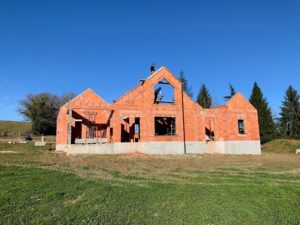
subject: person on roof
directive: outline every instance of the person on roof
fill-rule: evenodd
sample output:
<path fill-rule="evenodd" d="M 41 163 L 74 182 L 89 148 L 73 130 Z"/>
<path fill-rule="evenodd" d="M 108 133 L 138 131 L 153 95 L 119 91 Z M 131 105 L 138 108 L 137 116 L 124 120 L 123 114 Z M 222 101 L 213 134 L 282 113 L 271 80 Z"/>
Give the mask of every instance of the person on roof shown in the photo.
<path fill-rule="evenodd" d="M 150 70 L 151 74 L 155 72 L 155 63 L 153 63 L 150 68 Z"/>

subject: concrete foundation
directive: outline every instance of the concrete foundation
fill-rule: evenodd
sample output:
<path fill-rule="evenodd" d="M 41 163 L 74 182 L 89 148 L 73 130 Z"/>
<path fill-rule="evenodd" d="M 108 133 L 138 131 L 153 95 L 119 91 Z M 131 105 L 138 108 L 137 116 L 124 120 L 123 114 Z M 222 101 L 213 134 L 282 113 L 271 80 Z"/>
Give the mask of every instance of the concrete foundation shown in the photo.
<path fill-rule="evenodd" d="M 224 142 L 225 148 L 225 154 L 243 154 L 260 155 L 261 153 L 261 146 L 260 141 L 226 141 Z"/>
<path fill-rule="evenodd" d="M 121 154 L 132 153 L 137 152 L 147 154 L 159 154 L 163 155 L 168 154 L 184 155 L 184 146 L 183 142 L 139 142 L 137 143 L 125 143 L 103 144 L 72 145 L 56 145 L 56 151 L 63 151 L 69 154 Z M 186 142 L 186 150 L 187 154 L 203 154 L 207 153 L 234 154 L 250 154 L 257 155 L 261 154 L 261 147 L 259 141 L 218 141 L 214 142 Z"/>

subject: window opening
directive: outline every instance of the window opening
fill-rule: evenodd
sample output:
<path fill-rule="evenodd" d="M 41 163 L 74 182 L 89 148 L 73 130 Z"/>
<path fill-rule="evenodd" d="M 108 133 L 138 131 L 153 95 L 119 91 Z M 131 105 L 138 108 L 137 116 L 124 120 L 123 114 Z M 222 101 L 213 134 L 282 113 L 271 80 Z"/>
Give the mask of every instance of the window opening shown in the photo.
<path fill-rule="evenodd" d="M 162 80 L 157 83 L 154 87 L 154 104 L 175 104 L 174 92 L 174 88 L 164 77 Z"/>
<path fill-rule="evenodd" d="M 172 136 L 176 135 L 176 118 L 174 117 L 155 117 L 155 135 L 160 136 L 160 135 L 165 136 Z"/>
<path fill-rule="evenodd" d="M 245 134 L 244 121 L 245 120 L 240 120 L 242 119 L 238 120 L 238 128 L 239 134 Z"/>

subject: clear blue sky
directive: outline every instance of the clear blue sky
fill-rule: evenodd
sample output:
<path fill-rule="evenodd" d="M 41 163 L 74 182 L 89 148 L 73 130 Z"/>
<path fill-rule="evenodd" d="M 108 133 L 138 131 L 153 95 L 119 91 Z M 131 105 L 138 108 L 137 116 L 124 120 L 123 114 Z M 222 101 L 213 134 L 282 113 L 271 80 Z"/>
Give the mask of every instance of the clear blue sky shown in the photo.
<path fill-rule="evenodd" d="M 219 103 L 223 103 L 223 96 L 228 93 L 228 82 L 232 83 L 236 90 L 241 91 L 248 99 L 254 81 L 258 82 L 274 111 L 278 113 L 286 89 L 290 83 L 300 92 L 300 0 L 289 0 L 213 1 L 176 1 L 143 0 L 137 1 L 130 0 L 108 1 L 53 1 L 10 0 L 0 2 L 0 109 L 0 119 L 13 120 L 23 120 L 16 110 L 20 99 L 31 93 L 49 92 L 60 94 L 70 91 L 80 93 L 90 87 L 106 100 L 110 102 L 138 84 L 139 80 L 148 77 L 150 63 L 155 62 L 158 66 L 165 65 L 177 76 L 182 68 L 196 96 L 202 83 L 207 86 L 211 94 Z"/>

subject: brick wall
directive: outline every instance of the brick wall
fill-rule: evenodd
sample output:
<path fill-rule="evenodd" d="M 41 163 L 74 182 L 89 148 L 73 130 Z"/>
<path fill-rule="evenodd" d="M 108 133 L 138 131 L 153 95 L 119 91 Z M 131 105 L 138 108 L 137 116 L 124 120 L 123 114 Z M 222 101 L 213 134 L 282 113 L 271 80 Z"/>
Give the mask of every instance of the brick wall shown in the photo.
<path fill-rule="evenodd" d="M 74 125 L 76 117 L 85 117 L 85 112 L 96 112 L 95 122 L 101 124 L 107 124 L 107 136 L 109 136 L 109 129 L 113 130 L 112 142 L 121 142 L 121 124 L 126 124 L 123 126 L 133 126 L 136 117 L 140 118 L 140 141 L 144 142 L 175 141 L 183 141 L 183 126 L 185 129 L 185 135 L 186 141 L 205 141 L 205 127 L 209 127 L 214 130 L 215 140 L 259 140 L 259 130 L 256 109 L 238 92 L 226 105 L 210 109 L 204 109 L 197 104 L 184 93 L 182 93 L 182 85 L 173 74 L 164 67 L 163 67 L 133 89 L 126 93 L 112 104 L 107 103 L 90 89 L 89 89 L 60 108 L 57 120 L 57 144 L 67 144 L 68 110 L 69 108 L 73 110 L 72 127 Z M 170 83 L 174 89 L 174 96 L 175 104 L 168 105 L 160 104 L 154 104 L 154 87 L 162 78 Z M 176 117 L 176 135 L 172 136 L 156 136 L 155 133 L 154 117 Z M 245 130 L 245 134 L 239 134 L 238 129 L 238 119 L 244 120 Z M 184 126 L 183 125 L 183 120 L 182 101 L 184 105 Z M 123 119 L 127 117 L 128 125 Z M 133 138 L 132 130 L 128 131 Z M 82 135 L 85 136 L 84 130 Z"/>

